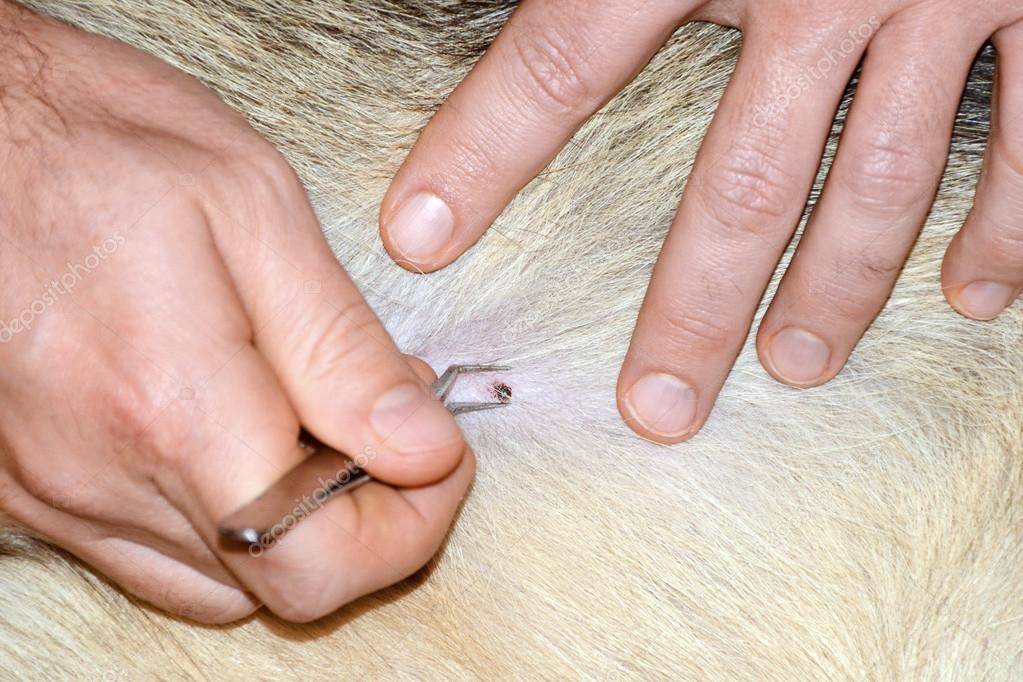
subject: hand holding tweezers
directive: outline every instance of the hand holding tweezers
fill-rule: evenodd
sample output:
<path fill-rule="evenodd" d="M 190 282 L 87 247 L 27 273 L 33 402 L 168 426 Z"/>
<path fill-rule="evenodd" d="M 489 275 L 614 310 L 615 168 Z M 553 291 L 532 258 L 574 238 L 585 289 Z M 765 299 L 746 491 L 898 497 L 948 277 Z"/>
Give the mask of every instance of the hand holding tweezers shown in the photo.
<path fill-rule="evenodd" d="M 303 430 L 298 444 L 310 455 L 286 473 L 258 497 L 224 518 L 219 525 L 221 537 L 228 541 L 255 544 L 260 542 L 287 514 L 299 511 L 302 518 L 313 511 L 332 497 L 348 492 L 372 480 L 370 474 L 355 464 L 351 458 L 317 440 Z M 453 415 L 504 407 L 510 402 L 503 394 L 499 394 L 498 400 L 481 402 L 447 402 L 459 375 L 505 371 L 510 368 L 491 365 L 452 365 L 431 386 L 431 390 Z"/>

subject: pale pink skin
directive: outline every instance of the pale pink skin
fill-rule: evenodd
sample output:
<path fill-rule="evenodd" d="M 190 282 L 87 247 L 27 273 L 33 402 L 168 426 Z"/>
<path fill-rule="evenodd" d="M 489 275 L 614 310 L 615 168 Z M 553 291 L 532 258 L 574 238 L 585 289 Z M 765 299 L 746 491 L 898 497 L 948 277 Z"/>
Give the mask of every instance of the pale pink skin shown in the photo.
<path fill-rule="evenodd" d="M 640 435 L 665 444 L 686 440 L 701 428 L 749 331 L 757 305 L 806 204 L 838 102 L 857 63 L 866 55 L 861 81 L 836 160 L 807 232 L 757 333 L 757 347 L 764 368 L 779 381 L 804 389 L 831 381 L 884 304 L 934 198 L 944 165 L 958 103 L 975 53 L 989 37 L 999 51 L 999 75 L 991 141 L 973 212 L 949 247 L 942 270 L 942 287 L 949 304 L 967 318 L 994 319 L 1023 290 L 1023 5 L 1014 0 L 688 0 L 653 2 L 630 0 L 525 0 L 486 54 L 429 123 L 391 185 L 381 207 L 381 237 L 392 256 L 407 269 L 429 272 L 450 264 L 479 238 L 513 196 L 551 160 L 576 129 L 636 75 L 678 26 L 699 19 L 743 30 L 742 56 L 703 145 L 651 281 L 619 380 L 618 401 L 623 418 Z"/>
<path fill-rule="evenodd" d="M 474 459 L 452 417 L 428 390 L 433 371 L 419 360 L 402 355 L 337 262 L 323 236 L 300 182 L 279 153 L 199 82 L 126 45 L 64 27 L 0 1 L 3 70 L 0 74 L 0 183 L 6 190 L 0 208 L 0 366 L 0 512 L 87 562 L 129 591 L 162 608 L 210 623 L 236 620 L 263 604 L 284 618 L 307 621 L 407 576 L 427 562 L 441 542 L 474 473 Z M 368 455 L 366 467 L 377 480 L 328 505 L 286 534 L 281 543 L 258 556 L 218 544 L 217 521 L 258 494 L 304 456 L 296 444 L 300 423 L 339 451 Z"/>

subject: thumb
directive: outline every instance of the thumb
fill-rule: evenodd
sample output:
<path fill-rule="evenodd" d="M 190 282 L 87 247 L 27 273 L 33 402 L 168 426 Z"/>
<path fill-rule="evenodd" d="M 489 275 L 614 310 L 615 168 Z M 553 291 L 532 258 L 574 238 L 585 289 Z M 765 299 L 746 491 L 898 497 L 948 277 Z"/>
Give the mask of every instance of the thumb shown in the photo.
<path fill-rule="evenodd" d="M 464 452 L 462 435 L 453 418 L 408 363 L 329 248 L 299 180 L 281 156 L 274 151 L 274 163 L 243 172 L 246 178 L 229 196 L 209 194 L 205 197 L 215 239 L 252 325 L 253 341 L 275 372 L 305 428 L 323 442 L 351 456 L 365 455 L 367 470 L 378 479 L 404 488 L 438 481 L 456 468 Z"/>

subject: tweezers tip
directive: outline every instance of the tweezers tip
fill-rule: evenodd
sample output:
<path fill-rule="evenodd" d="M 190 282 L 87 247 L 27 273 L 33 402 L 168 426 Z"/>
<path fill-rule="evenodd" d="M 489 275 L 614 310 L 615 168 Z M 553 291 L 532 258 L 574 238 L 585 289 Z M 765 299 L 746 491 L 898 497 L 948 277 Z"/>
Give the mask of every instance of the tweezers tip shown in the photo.
<path fill-rule="evenodd" d="M 494 409 L 509 406 L 512 402 L 503 402 L 496 401 L 492 402 L 468 403 L 456 403 L 447 405 L 452 415 L 457 415 L 472 412 Z"/>
<path fill-rule="evenodd" d="M 510 371 L 512 367 L 501 365 L 475 364 L 467 364 L 463 365 L 456 365 L 451 368 L 461 373 L 482 373 L 487 372 Z"/>

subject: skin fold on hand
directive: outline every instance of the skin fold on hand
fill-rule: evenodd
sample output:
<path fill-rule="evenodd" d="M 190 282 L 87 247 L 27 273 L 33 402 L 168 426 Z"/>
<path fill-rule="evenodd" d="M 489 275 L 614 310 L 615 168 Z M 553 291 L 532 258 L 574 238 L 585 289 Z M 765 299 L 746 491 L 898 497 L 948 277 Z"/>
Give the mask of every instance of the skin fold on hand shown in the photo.
<path fill-rule="evenodd" d="M 434 373 L 420 360 L 403 356 L 333 256 L 298 179 L 283 157 L 209 90 L 189 76 L 127 45 L 82 32 L 0 2 L 0 153 L 4 198 L 0 205 L 0 510 L 30 531 L 68 550 L 128 590 L 159 607 L 210 623 L 236 620 L 264 604 L 283 618 L 305 621 L 327 614 L 347 602 L 404 578 L 422 566 L 438 548 L 474 474 L 474 459 L 452 417 L 427 389 Z M 257 556 L 219 543 L 217 520 L 257 495 L 304 456 L 297 443 L 300 425 L 341 452 L 358 454 L 376 480 L 311 516 Z"/>
<path fill-rule="evenodd" d="M 687 440 L 702 427 L 750 330 L 757 307 L 804 210 L 841 97 L 858 64 L 863 66 L 857 92 L 821 198 L 757 333 L 757 348 L 764 368 L 779 381 L 798 388 L 816 387 L 833 379 L 885 303 L 930 208 L 943 173 L 958 104 L 975 54 L 989 38 L 998 52 L 998 73 L 991 138 L 973 212 L 947 250 L 940 285 L 953 309 L 976 321 L 996 318 L 1023 290 L 1023 56 L 1023 5 L 1012 0 L 678 0 L 525 0 L 483 57 L 422 132 L 381 203 L 381 236 L 392 258 L 409 270 L 428 273 L 451 263 L 481 236 L 519 190 L 542 170 L 583 123 L 631 80 L 681 24 L 705 20 L 743 30 L 742 54 L 694 166 L 652 277 L 619 379 L 617 405 L 627 424 L 642 436 L 665 444 Z"/>

